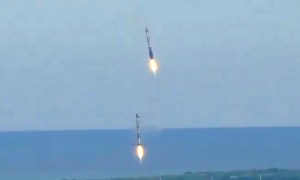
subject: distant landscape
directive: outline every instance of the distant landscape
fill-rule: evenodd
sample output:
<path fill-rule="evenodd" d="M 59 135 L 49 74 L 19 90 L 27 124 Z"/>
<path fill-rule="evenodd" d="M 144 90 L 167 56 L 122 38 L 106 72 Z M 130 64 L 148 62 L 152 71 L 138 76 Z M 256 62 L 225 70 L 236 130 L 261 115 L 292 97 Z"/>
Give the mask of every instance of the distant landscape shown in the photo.
<path fill-rule="evenodd" d="M 135 177 L 117 178 L 113 178 L 105 179 L 106 180 L 231 180 L 235 179 L 240 180 L 299 180 L 300 178 L 300 170 L 292 170 L 272 168 L 271 169 L 261 170 L 254 169 L 252 170 L 234 171 L 230 171 L 200 172 L 187 172 L 181 175 L 167 175 L 148 177 Z M 88 180 L 97 180 L 95 179 L 85 179 Z M 71 179 L 74 180 L 78 180 L 75 178 Z M 69 180 L 67 179 L 61 179 L 64 180 Z"/>

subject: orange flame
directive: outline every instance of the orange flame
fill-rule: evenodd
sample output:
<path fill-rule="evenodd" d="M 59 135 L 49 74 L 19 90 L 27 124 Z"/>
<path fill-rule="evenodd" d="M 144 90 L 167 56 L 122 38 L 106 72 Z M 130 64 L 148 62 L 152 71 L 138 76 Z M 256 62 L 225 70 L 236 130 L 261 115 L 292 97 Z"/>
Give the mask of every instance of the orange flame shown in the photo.
<path fill-rule="evenodd" d="M 139 157 L 140 161 L 141 162 L 144 155 L 144 149 L 142 145 L 138 145 L 136 149 L 137 156 Z"/>
<path fill-rule="evenodd" d="M 158 69 L 158 64 L 155 59 L 151 59 L 149 63 L 149 66 L 151 70 L 154 74 L 155 76 Z"/>

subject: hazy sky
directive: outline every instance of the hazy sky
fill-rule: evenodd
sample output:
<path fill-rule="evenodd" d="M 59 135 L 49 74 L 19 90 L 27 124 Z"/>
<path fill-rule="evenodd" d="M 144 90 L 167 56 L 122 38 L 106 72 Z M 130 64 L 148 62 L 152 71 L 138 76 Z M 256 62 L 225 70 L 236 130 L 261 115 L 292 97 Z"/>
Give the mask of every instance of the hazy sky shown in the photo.
<path fill-rule="evenodd" d="M 217 1 L 177 0 L 171 1 L 111 0 L 45 1 L 41 0 L 31 1 L 0 1 L 0 130 L 86 129 L 127 128 L 134 127 L 136 111 L 142 115 L 144 127 L 213 127 L 236 126 L 300 126 L 300 0 L 243 0 Z M 146 25 L 150 30 L 154 54 L 161 65 L 156 79 L 148 69 L 148 55 L 144 29 Z"/>

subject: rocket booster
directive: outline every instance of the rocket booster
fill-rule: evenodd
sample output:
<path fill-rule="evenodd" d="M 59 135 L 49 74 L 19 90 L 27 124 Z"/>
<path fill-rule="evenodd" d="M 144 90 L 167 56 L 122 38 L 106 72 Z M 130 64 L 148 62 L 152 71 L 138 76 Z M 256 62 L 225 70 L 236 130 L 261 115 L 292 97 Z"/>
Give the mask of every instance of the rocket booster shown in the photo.
<path fill-rule="evenodd" d="M 136 117 L 136 122 L 137 136 L 137 145 L 141 145 L 141 142 L 140 129 L 139 115 L 137 112 Z"/>
<path fill-rule="evenodd" d="M 150 59 L 153 59 L 154 58 L 153 53 L 150 42 L 150 36 L 149 31 L 146 26 L 145 32 L 146 31 L 147 45 L 148 45 L 149 55 Z"/>
<path fill-rule="evenodd" d="M 144 155 L 144 148 L 142 143 L 141 145 L 140 129 L 140 124 L 139 115 L 137 112 L 136 117 L 136 122 L 137 134 L 136 153 L 140 160 L 140 163 L 142 163 L 142 159 Z"/>
<path fill-rule="evenodd" d="M 158 64 L 154 58 L 153 52 L 152 49 L 150 42 L 150 37 L 148 28 L 146 26 L 145 32 L 146 30 L 146 35 L 148 48 L 150 60 L 149 63 L 150 70 L 154 73 L 155 76 L 158 69 Z"/>

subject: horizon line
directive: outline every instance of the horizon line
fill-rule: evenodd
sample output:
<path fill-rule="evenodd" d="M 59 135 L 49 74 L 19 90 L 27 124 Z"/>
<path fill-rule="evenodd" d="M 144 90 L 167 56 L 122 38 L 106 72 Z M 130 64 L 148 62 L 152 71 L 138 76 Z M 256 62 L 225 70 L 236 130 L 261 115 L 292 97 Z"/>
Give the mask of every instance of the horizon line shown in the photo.
<path fill-rule="evenodd" d="M 20 132 L 18 133 L 27 132 L 57 132 L 76 131 L 124 131 L 133 130 L 133 128 L 102 128 L 104 129 L 96 128 L 87 128 L 85 129 L 44 129 L 36 130 L 38 129 L 26 130 L 0 130 L 0 133 L 11 133 Z M 189 130 L 198 129 L 243 129 L 262 128 L 300 128 L 300 126 L 225 126 L 221 127 L 222 126 L 218 127 L 175 127 L 157 128 L 153 128 L 154 132 L 156 130 L 176 130 L 191 129 Z"/>

